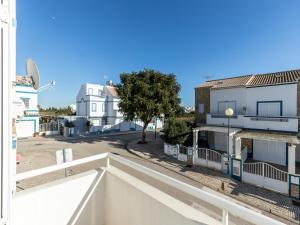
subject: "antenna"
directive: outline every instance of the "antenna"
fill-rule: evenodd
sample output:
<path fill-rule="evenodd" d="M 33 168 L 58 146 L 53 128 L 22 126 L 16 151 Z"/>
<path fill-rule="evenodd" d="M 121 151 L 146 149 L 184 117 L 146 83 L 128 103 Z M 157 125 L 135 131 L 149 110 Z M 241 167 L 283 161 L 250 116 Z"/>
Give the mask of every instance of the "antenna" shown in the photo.
<path fill-rule="evenodd" d="M 48 84 L 41 86 L 38 90 L 38 92 L 44 91 L 45 90 L 56 85 L 56 82 L 52 80 L 48 82 Z"/>
<path fill-rule="evenodd" d="M 26 65 L 26 72 L 27 76 L 31 77 L 33 84 L 33 88 L 36 90 L 38 90 L 40 86 L 40 77 L 38 69 L 36 65 L 33 60 L 29 58 L 28 60 L 27 58 Z"/>
<path fill-rule="evenodd" d="M 210 80 L 214 77 L 211 75 L 207 75 L 203 77 L 207 80 Z"/>

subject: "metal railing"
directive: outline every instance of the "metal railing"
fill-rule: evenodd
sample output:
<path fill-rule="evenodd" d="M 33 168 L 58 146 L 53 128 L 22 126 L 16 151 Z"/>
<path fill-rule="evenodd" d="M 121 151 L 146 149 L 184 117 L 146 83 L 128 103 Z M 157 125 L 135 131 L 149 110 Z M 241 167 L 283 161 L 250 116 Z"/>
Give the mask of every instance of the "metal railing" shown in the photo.
<path fill-rule="evenodd" d="M 161 173 L 138 164 L 134 162 L 119 156 L 115 155 L 111 153 L 104 153 L 97 155 L 88 157 L 61 164 L 22 173 L 16 175 L 14 178 L 15 181 L 18 181 L 53 172 L 63 169 L 95 161 L 101 159 L 107 159 L 106 165 L 109 171 L 110 164 L 110 160 L 113 160 L 137 171 L 152 178 L 170 186 L 195 197 L 222 210 L 222 225 L 229 225 L 229 214 L 235 216 L 251 223 L 257 224 L 268 225 L 282 225 L 283 223 L 268 217 L 258 212 L 242 206 L 235 203 L 223 197 L 204 190 L 200 189 L 168 176 Z"/>
<path fill-rule="evenodd" d="M 58 122 L 49 122 L 51 123 L 46 123 L 40 124 L 39 129 L 40 132 L 55 131 L 59 131 L 59 127 Z"/>
<path fill-rule="evenodd" d="M 220 163 L 221 163 L 222 154 L 214 150 L 209 149 L 205 148 L 198 148 L 198 158 L 199 158 L 215 162 Z"/>
<path fill-rule="evenodd" d="M 243 166 L 243 171 L 249 173 L 261 176 L 280 181 L 287 182 L 288 173 L 285 171 L 279 169 L 267 163 L 263 162 L 257 162 L 255 163 L 244 163 Z"/>

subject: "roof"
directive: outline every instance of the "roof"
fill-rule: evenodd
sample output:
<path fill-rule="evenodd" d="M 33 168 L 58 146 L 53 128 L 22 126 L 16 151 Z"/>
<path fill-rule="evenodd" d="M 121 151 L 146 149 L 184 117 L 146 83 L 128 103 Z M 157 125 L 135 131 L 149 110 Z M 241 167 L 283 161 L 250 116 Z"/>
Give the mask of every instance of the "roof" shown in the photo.
<path fill-rule="evenodd" d="M 33 84 L 32 78 L 28 76 L 16 76 L 16 84 L 27 86 L 32 86 Z"/>
<path fill-rule="evenodd" d="M 244 130 L 238 133 L 237 132 L 237 136 L 241 138 L 247 138 L 261 140 L 265 140 L 281 142 L 285 142 L 293 144 L 298 144 L 300 143 L 298 137 L 297 138 L 297 134 L 293 133 L 281 132 L 263 131 L 249 130 Z"/>
<path fill-rule="evenodd" d="M 251 75 L 247 75 L 241 76 L 222 79 L 216 80 L 210 80 L 198 86 L 199 87 L 209 87 L 213 89 L 223 88 L 238 87 L 248 87 L 265 86 L 283 84 L 293 83 L 297 82 L 300 78 L 300 69 L 296 70 L 284 71 L 278 72 L 261 74 Z"/>
<path fill-rule="evenodd" d="M 118 93 L 117 92 L 116 87 L 112 86 L 108 86 L 107 84 L 106 88 L 107 86 L 107 89 L 112 96 L 114 97 L 118 97 Z"/>

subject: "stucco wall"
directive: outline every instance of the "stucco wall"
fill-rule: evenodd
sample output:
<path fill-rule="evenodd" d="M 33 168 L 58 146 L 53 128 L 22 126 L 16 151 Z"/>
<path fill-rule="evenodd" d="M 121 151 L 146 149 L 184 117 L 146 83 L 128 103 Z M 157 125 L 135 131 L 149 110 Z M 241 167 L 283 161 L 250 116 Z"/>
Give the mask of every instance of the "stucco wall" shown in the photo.
<path fill-rule="evenodd" d="M 283 116 L 296 116 L 297 114 L 297 84 L 290 84 L 286 85 L 281 85 L 262 87 L 251 88 L 247 88 L 247 115 L 256 115 L 256 109 L 257 101 L 275 101 L 279 100 L 283 101 L 282 108 L 283 106 Z"/>
<path fill-rule="evenodd" d="M 212 89 L 211 92 L 210 97 L 210 112 L 213 113 L 218 113 L 218 102 L 223 101 L 235 101 L 236 103 L 236 110 L 235 114 L 241 114 L 243 110 L 243 107 L 246 106 L 246 88 L 235 88 L 231 89 Z"/>

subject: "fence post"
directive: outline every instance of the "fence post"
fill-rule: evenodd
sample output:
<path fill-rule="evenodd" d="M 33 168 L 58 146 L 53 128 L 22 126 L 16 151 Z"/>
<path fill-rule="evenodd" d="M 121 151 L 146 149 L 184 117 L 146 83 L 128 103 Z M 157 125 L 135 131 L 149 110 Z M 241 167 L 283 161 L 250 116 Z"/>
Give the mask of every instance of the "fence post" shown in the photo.
<path fill-rule="evenodd" d="M 264 168 L 265 163 L 262 163 L 262 173 L 263 177 L 265 177 L 265 173 Z"/>
<path fill-rule="evenodd" d="M 222 224 L 224 225 L 228 225 L 229 224 L 228 221 L 229 223 L 228 218 L 228 211 L 224 209 L 222 211 Z"/>

